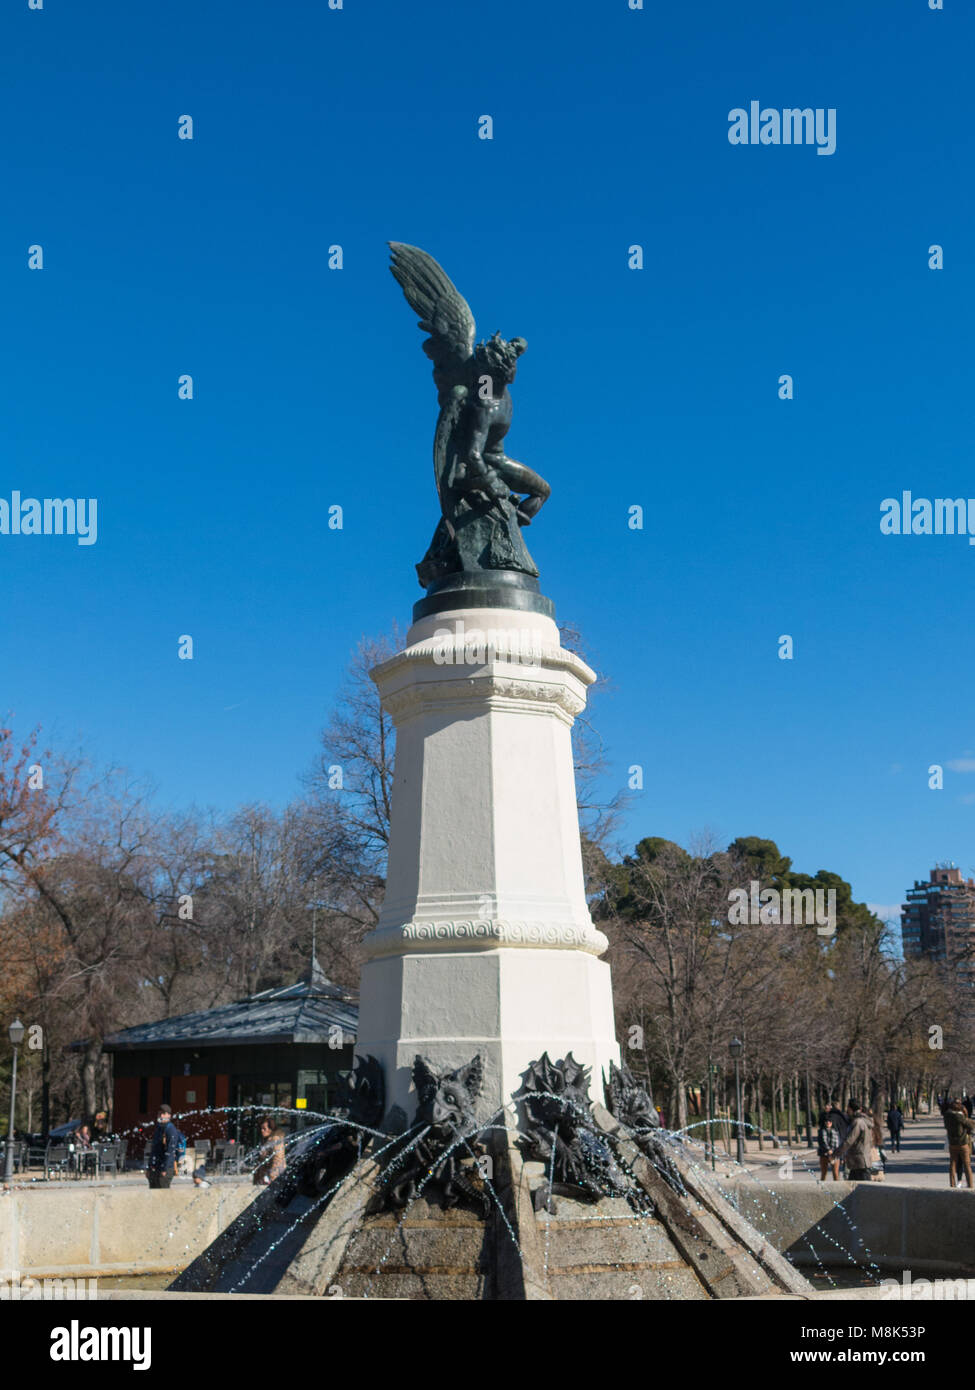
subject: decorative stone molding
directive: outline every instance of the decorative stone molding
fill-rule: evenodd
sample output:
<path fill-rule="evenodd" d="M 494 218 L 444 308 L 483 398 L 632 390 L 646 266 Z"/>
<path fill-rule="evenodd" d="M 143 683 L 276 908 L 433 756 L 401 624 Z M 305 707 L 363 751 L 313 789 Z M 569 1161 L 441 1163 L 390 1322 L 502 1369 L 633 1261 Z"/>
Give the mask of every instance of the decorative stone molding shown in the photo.
<path fill-rule="evenodd" d="M 499 663 L 519 665 L 533 671 L 538 668 L 569 673 L 587 687 L 595 681 L 596 675 L 579 656 L 555 643 L 536 642 L 534 633 L 528 628 L 519 642 L 508 640 L 515 635 L 502 630 L 472 628 L 468 631 L 456 634 L 447 632 L 442 636 L 424 640 L 409 647 L 373 669 L 371 677 L 379 683 L 384 683 L 390 675 L 415 663 L 433 664 L 446 670 L 468 666 L 480 669 Z M 472 646 L 477 651 L 485 648 L 484 660 L 468 661 L 465 657 Z"/>
<path fill-rule="evenodd" d="M 410 922 L 398 927 L 376 930 L 366 937 L 364 943 L 368 958 L 426 951 L 440 952 L 452 950 L 464 951 L 510 947 L 580 950 L 596 956 L 602 955 L 608 947 L 607 937 L 590 925 L 544 921 L 514 921 L 503 919 L 474 919 L 469 920 Z"/>
<path fill-rule="evenodd" d="M 453 680 L 431 682 L 425 681 L 405 686 L 395 691 L 384 691 L 383 702 L 395 723 L 439 704 L 448 704 L 462 700 L 489 703 L 502 707 L 508 702 L 538 706 L 571 723 L 585 706 L 585 699 L 565 684 L 527 680 L 508 676 L 484 675 L 480 676 L 459 676 Z"/>

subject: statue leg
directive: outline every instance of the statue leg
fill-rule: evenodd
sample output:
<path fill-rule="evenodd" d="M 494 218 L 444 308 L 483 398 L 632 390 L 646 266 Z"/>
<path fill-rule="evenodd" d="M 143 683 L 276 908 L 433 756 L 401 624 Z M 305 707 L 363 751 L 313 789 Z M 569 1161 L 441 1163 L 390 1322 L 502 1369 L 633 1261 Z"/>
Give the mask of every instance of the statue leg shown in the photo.
<path fill-rule="evenodd" d="M 552 492 L 550 486 L 538 473 L 519 462 L 502 454 L 497 458 L 491 457 L 490 461 L 503 480 L 514 492 L 526 492 L 528 496 L 518 507 L 518 513 L 528 521 L 536 515 Z"/>

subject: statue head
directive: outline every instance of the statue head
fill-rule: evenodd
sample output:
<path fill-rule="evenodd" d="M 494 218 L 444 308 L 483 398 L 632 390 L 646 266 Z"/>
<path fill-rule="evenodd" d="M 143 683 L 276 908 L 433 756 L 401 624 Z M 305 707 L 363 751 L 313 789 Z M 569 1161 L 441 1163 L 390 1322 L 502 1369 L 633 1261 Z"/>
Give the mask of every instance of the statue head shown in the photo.
<path fill-rule="evenodd" d="M 416 1124 L 428 1125 L 435 1131 L 463 1128 L 470 1128 L 474 1121 L 474 1103 L 480 1093 L 483 1074 L 482 1062 L 479 1055 L 464 1067 L 441 1073 L 435 1072 L 429 1062 L 417 1054 L 414 1062 L 413 1079 L 417 1094 Z"/>
<path fill-rule="evenodd" d="M 615 1118 L 630 1128 L 639 1132 L 660 1126 L 660 1119 L 648 1087 L 640 1084 L 625 1063 L 618 1068 L 611 1060 L 609 1081 L 605 1083 L 608 1106 Z"/>
<path fill-rule="evenodd" d="M 490 339 L 477 344 L 474 351 L 475 363 L 489 374 L 508 384 L 515 379 L 518 358 L 526 350 L 527 344 L 523 338 L 517 337 L 505 341 L 497 331 Z"/>
<path fill-rule="evenodd" d="M 588 1093 L 590 1069 L 579 1064 L 570 1051 L 561 1061 L 553 1062 L 545 1051 L 541 1058 L 531 1064 L 523 1075 L 523 1086 L 515 1098 L 524 1101 L 529 1114 L 550 1128 L 566 1132 L 575 1129 L 589 1114 L 592 1104 Z"/>

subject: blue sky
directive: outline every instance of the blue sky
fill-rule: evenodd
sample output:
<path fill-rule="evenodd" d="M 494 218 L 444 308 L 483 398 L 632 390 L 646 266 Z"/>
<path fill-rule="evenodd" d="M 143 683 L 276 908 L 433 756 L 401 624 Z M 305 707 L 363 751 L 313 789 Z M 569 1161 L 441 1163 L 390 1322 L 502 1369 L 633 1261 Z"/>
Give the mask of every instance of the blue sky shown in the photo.
<path fill-rule="evenodd" d="M 193 6 L 12 0 L 0 20 L 5 189 L 0 266 L 4 307 L 1 495 L 97 497 L 98 541 L 0 534 L 0 705 L 56 742 L 152 775 L 165 802 L 222 806 L 292 797 L 356 639 L 409 620 L 419 560 L 437 517 L 429 455 L 436 400 L 413 317 L 386 267 L 386 239 L 418 243 L 439 258 L 470 302 L 481 332 L 526 336 L 509 450 L 549 479 L 554 495 L 527 538 L 559 617 L 577 626 L 612 686 L 592 706 L 618 785 L 635 762 L 646 771 L 625 835 L 767 835 L 804 870 L 836 869 L 871 903 L 892 904 L 939 859 L 974 873 L 975 769 L 970 608 L 975 552 L 962 537 L 881 536 L 879 503 L 888 496 L 973 497 L 971 366 L 973 207 L 970 91 L 975 14 L 960 0 L 932 13 L 925 0 L 660 3 L 430 3 L 204 0 Z M 728 144 L 728 111 L 756 99 L 765 107 L 835 107 L 837 150 Z M 179 374 L 194 375 L 195 400 L 177 400 Z M 194 635 L 195 660 L 176 660 L 182 633 Z M 928 269 L 929 244 L 944 245 L 945 270 Z M 930 764 L 946 766 L 944 790 L 928 789 Z M 780 374 L 794 376 L 795 400 L 777 399 Z M 341 243 L 345 268 L 328 270 L 326 248 Z M 627 269 L 629 245 L 644 246 L 644 270 Z M 792 635 L 796 659 L 779 661 L 777 638 Z M 645 507 L 644 530 L 627 529 L 630 505 Z M 477 139 L 479 115 L 494 117 L 494 140 Z M 326 528 L 332 503 L 344 506 L 344 530 Z M 32 244 L 44 246 L 44 270 L 26 268 Z M 176 138 L 182 114 L 194 117 L 194 140 Z"/>

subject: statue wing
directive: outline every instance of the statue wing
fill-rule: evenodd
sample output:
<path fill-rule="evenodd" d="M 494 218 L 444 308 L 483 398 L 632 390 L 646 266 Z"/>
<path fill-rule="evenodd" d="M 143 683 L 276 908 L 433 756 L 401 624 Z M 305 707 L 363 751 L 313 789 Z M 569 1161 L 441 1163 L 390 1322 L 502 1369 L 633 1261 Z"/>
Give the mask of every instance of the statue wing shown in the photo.
<path fill-rule="evenodd" d="M 390 242 L 392 257 L 390 268 L 394 277 L 400 285 L 409 304 L 420 317 L 419 327 L 431 335 L 423 348 L 437 368 L 466 362 L 472 354 L 475 337 L 475 322 L 468 304 L 436 261 L 422 249 L 401 243 Z"/>

